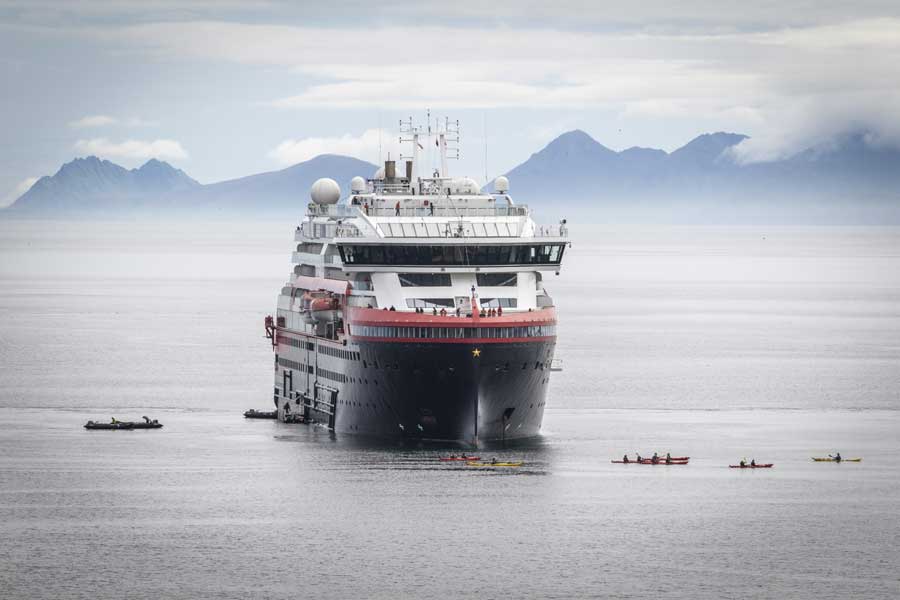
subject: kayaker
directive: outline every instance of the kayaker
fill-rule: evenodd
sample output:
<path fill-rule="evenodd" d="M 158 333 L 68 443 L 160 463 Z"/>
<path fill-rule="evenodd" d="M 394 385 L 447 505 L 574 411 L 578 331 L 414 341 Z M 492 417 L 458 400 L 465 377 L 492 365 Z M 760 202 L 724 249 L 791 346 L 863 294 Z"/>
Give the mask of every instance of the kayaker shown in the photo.
<path fill-rule="evenodd" d="M 657 452 L 654 452 L 652 459 L 651 457 L 651 462 L 654 464 L 658 464 L 659 460 L 659 457 Z"/>
<path fill-rule="evenodd" d="M 754 467 L 756 466 L 755 459 L 751 459 L 750 467 Z"/>
<path fill-rule="evenodd" d="M 746 462 L 745 459 L 742 458 L 739 464 L 741 468 L 742 468 L 746 466 Z"/>
<path fill-rule="evenodd" d="M 494 456 L 491 460 L 491 464 L 496 464 L 497 462 L 497 458 L 495 457 Z"/>
<path fill-rule="evenodd" d="M 840 453 L 838 452 L 837 451 L 834 457 L 835 462 L 841 462 L 842 459 Z"/>
<path fill-rule="evenodd" d="M 667 464 L 671 464 L 672 462 L 671 456 L 668 452 L 665 459 L 665 463 Z"/>
<path fill-rule="evenodd" d="M 639 464 L 643 460 L 640 454 L 636 454 L 636 459 Z"/>
<path fill-rule="evenodd" d="M 625 463 L 629 463 L 629 459 L 627 454 L 623 456 L 623 462 Z"/>

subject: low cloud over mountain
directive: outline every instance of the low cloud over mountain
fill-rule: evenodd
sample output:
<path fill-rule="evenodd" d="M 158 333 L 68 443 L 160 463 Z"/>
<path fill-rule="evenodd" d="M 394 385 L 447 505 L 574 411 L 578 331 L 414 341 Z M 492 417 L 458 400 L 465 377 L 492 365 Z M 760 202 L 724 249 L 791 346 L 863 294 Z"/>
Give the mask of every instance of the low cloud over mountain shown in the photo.
<path fill-rule="evenodd" d="M 869 134 L 850 134 L 827 146 L 808 149 L 784 159 L 749 163 L 740 160 L 740 149 L 750 139 L 742 135 L 721 132 L 701 135 L 673 152 L 634 147 L 620 152 L 613 151 L 577 129 L 562 135 L 508 173 L 514 199 L 531 204 L 548 216 L 602 221 L 701 222 L 735 222 L 864 223 L 900 222 L 900 151 L 874 142 Z"/>

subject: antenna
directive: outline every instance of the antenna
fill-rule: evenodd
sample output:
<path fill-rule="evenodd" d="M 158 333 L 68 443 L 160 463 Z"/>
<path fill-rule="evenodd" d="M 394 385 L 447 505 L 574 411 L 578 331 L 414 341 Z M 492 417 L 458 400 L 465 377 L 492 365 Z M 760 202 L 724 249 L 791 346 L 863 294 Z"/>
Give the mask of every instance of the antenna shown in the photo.
<path fill-rule="evenodd" d="M 426 157 L 427 169 L 433 169 L 434 165 L 434 156 L 431 144 L 433 133 L 431 118 L 430 108 L 426 109 L 427 121 L 427 135 L 426 140 L 427 150 Z"/>
<path fill-rule="evenodd" d="M 484 170 L 484 185 L 487 185 L 488 181 L 488 152 L 487 129 L 487 117 L 486 112 L 483 115 L 483 132 L 484 154 L 484 160 L 483 164 Z"/>
<path fill-rule="evenodd" d="M 460 140 L 460 131 L 459 120 L 452 122 L 447 118 L 445 118 L 445 127 L 447 147 L 448 152 L 446 157 L 449 159 L 459 160 L 460 156 L 460 150 L 459 146 Z M 450 146 L 449 144 L 455 144 L 454 146 Z"/>
<path fill-rule="evenodd" d="M 382 129 L 381 112 L 379 109 L 378 114 L 378 165 L 382 164 Z"/>
<path fill-rule="evenodd" d="M 407 121 L 400 120 L 400 132 L 399 143 L 412 142 L 412 154 L 409 156 L 405 156 L 401 153 L 400 160 L 407 160 L 411 162 L 407 167 L 408 184 L 411 189 L 415 189 L 416 183 L 418 176 L 419 151 L 424 148 L 420 143 L 419 138 L 422 132 L 421 127 L 415 125 L 411 115 Z"/>
<path fill-rule="evenodd" d="M 439 132 L 438 145 L 440 149 L 441 167 L 441 177 L 449 177 L 447 163 L 447 159 L 459 159 L 459 149 L 460 135 L 459 122 L 457 119 L 452 125 L 449 119 L 445 117 L 444 131 Z M 456 144 L 451 146 L 448 144 Z"/>

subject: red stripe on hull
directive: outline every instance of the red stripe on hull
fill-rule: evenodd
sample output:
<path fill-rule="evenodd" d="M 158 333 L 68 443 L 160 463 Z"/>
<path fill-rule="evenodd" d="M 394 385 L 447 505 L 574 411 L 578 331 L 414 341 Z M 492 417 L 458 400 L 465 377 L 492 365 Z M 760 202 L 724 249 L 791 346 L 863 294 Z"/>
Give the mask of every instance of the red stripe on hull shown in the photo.
<path fill-rule="evenodd" d="M 471 326 L 488 327 L 501 327 L 552 324 L 556 324 L 556 309 L 551 307 L 528 312 L 514 312 L 500 316 L 484 317 L 468 317 L 442 316 L 425 313 L 406 312 L 354 307 L 347 307 L 350 323 L 365 325 L 397 325 L 467 327 Z"/>
<path fill-rule="evenodd" d="M 384 337 L 350 336 L 356 342 L 380 342 L 403 343 L 430 344 L 497 344 L 520 343 L 532 343 L 552 341 L 556 341 L 556 336 L 529 337 L 515 338 L 406 338 Z"/>

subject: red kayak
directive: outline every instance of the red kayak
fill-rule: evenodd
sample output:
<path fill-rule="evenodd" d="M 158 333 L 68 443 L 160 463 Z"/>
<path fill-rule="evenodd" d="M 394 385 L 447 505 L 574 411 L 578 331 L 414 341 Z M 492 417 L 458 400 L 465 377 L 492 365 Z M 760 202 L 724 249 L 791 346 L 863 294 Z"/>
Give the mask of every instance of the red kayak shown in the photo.
<path fill-rule="evenodd" d="M 470 461 L 475 461 L 480 460 L 480 456 L 468 456 L 458 457 L 455 456 L 451 457 L 440 457 L 439 460 L 442 461 L 463 461 L 461 462 Z"/>
<path fill-rule="evenodd" d="M 671 462 L 685 463 L 689 461 L 690 457 L 671 457 Z M 639 462 L 636 460 L 631 460 L 627 461 L 619 460 L 612 460 L 611 463 L 618 464 L 636 464 Z M 643 458 L 640 462 L 647 463 L 652 463 L 652 459 L 648 458 Z M 660 457 L 657 461 L 664 463 L 666 458 Z"/>
<path fill-rule="evenodd" d="M 663 465 L 667 464 L 676 465 L 683 465 L 688 464 L 688 459 L 681 459 L 677 460 L 673 459 L 669 464 L 663 459 L 655 463 L 653 463 L 651 459 L 647 459 L 640 462 L 630 460 L 626 462 L 622 460 L 611 460 L 610 462 L 614 464 L 647 464 L 654 465 L 652 464 Z"/>
<path fill-rule="evenodd" d="M 768 464 L 744 465 L 729 465 L 730 468 L 745 468 L 749 469 L 760 468 L 770 468 L 774 466 L 773 462 Z"/>

